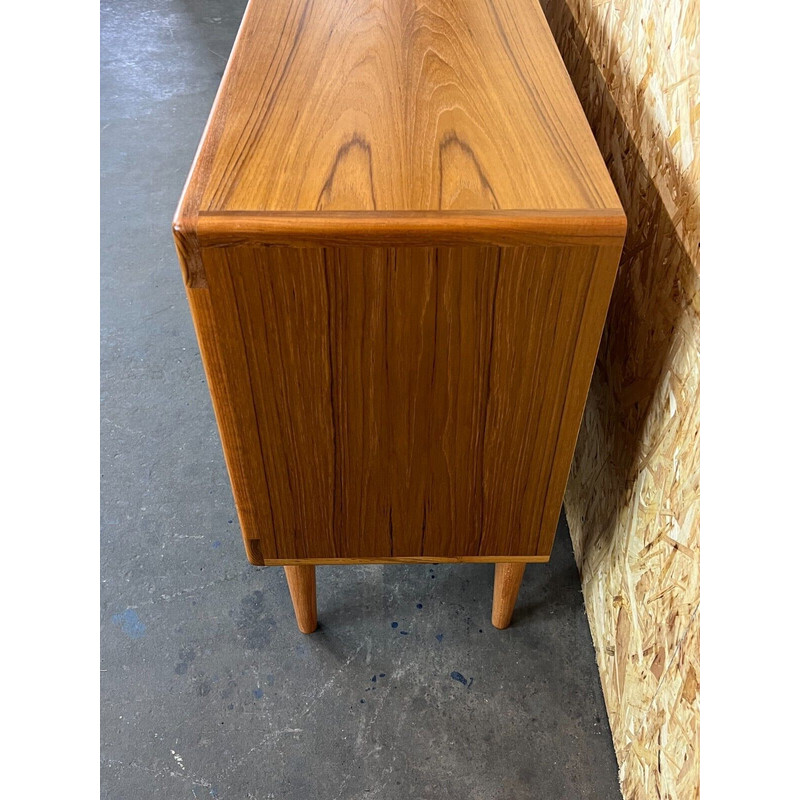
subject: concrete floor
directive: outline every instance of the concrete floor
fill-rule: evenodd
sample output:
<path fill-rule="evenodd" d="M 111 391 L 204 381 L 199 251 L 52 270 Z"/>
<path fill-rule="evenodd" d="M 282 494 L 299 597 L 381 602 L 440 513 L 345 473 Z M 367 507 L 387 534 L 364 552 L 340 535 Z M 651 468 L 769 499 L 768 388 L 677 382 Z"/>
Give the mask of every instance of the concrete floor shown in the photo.
<path fill-rule="evenodd" d="M 171 239 L 170 221 L 245 5 L 244 0 L 117 0 L 102 4 L 102 534 L 101 578 L 102 797 L 126 800 L 154 797 L 242 799 L 454 798 L 482 800 L 528 798 L 618 798 L 617 769 L 575 565 L 563 519 L 550 565 L 529 566 L 512 627 L 503 633 L 490 627 L 491 565 L 318 567 L 319 631 L 308 638 L 297 632 L 282 569 L 250 567 L 246 562 L 208 393 Z"/>

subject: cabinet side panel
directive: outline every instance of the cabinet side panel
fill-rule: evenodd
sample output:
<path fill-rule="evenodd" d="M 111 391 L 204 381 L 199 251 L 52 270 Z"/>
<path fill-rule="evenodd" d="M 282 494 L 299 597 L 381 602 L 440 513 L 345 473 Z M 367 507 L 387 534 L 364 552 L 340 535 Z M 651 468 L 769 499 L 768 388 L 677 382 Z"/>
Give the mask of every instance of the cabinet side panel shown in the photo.
<path fill-rule="evenodd" d="M 598 247 L 514 247 L 296 248 L 241 245 L 203 250 L 210 303 L 218 368 L 208 379 L 229 405 L 216 402 L 227 451 L 247 450 L 230 470 L 236 493 L 258 506 L 259 523 L 242 518 L 248 540 L 261 539 L 264 558 L 291 559 L 546 556 L 549 552 L 615 267 Z"/>
<path fill-rule="evenodd" d="M 575 247 L 503 249 L 495 305 L 484 475 L 484 516 L 479 555 L 550 554 L 561 502 L 618 261 L 619 247 Z"/>

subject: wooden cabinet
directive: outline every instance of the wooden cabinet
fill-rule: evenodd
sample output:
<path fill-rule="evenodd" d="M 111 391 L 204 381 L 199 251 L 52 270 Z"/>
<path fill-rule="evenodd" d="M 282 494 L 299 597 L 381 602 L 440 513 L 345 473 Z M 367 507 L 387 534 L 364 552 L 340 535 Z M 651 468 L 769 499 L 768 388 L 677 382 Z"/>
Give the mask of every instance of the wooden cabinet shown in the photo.
<path fill-rule="evenodd" d="M 175 218 L 175 237 L 249 559 L 253 564 L 293 565 L 288 573 L 301 628 L 312 628 L 313 564 L 410 561 L 487 561 L 508 565 L 497 572 L 495 623 L 510 615 L 525 562 L 547 561 L 625 232 L 626 219 L 540 9 L 528 0 L 457 2 L 450 0 L 356 0 L 345 4 L 318 0 L 251 0 Z"/>

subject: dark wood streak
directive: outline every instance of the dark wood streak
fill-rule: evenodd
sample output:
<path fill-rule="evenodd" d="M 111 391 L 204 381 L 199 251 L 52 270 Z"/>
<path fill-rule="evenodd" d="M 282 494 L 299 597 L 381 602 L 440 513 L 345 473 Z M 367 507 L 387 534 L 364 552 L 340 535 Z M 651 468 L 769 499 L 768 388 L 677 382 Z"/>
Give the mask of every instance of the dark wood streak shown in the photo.
<path fill-rule="evenodd" d="M 360 149 L 367 157 L 369 168 L 369 184 L 372 210 L 377 210 L 377 204 L 375 196 L 373 171 L 372 148 L 365 138 L 354 132 L 351 139 L 340 146 L 336 153 L 331 167 L 319 195 L 316 205 L 317 211 L 324 211 L 327 205 L 326 194 L 329 198 L 337 172 L 342 162 L 354 148 Z"/>
<path fill-rule="evenodd" d="M 338 478 L 341 474 L 339 462 L 341 456 L 338 441 L 338 417 L 336 408 L 335 387 L 335 374 L 333 352 L 332 298 L 330 283 L 330 274 L 331 266 L 327 250 L 323 250 L 321 255 L 323 264 L 326 296 L 327 300 L 327 331 L 328 353 L 329 395 L 331 418 L 331 441 L 334 470 L 332 485 L 331 510 L 331 529 L 334 545 L 334 552 L 338 553 L 342 550 L 336 536 L 341 527 L 339 523 L 343 511 L 341 490 Z"/>
<path fill-rule="evenodd" d="M 434 297 L 433 302 L 434 308 L 433 337 L 431 345 L 432 353 L 432 359 L 429 384 L 432 394 L 435 386 L 438 347 L 437 345 L 439 330 L 439 287 L 441 271 L 440 262 L 440 249 L 436 248 L 433 252 L 433 275 Z M 428 497 L 423 498 L 423 514 L 421 530 L 421 536 L 419 552 L 425 555 L 425 538 L 427 526 L 427 515 Z M 429 450 L 433 445 L 433 417 L 429 414 L 427 435 Z M 427 464 L 429 472 L 431 470 L 430 456 Z"/>
<path fill-rule="evenodd" d="M 481 410 L 482 416 L 482 432 L 480 444 L 480 490 L 479 494 L 480 510 L 480 522 L 479 537 L 476 552 L 481 554 L 485 530 L 485 517 L 484 512 L 486 488 L 485 484 L 484 465 L 485 445 L 487 438 L 487 429 L 489 402 L 491 394 L 491 387 L 494 346 L 497 296 L 500 276 L 502 250 L 498 247 L 496 259 L 495 280 L 492 294 L 491 313 L 491 319 L 489 323 L 490 332 L 485 383 L 484 400 Z"/>
<path fill-rule="evenodd" d="M 456 147 L 462 151 L 473 163 L 482 187 L 489 192 L 492 199 L 492 208 L 498 211 L 501 207 L 477 157 L 472 148 L 453 131 L 449 131 L 441 140 L 439 146 L 439 193 L 438 208 L 443 211 L 443 191 L 444 155 L 449 148 Z"/>
<path fill-rule="evenodd" d="M 384 319 L 384 341 L 385 345 L 383 349 L 384 356 L 383 361 L 383 376 L 386 382 L 386 392 L 388 397 L 391 384 L 390 368 L 389 329 L 389 322 L 390 318 L 389 309 L 390 292 L 387 290 L 391 280 L 396 273 L 396 251 L 387 251 L 386 256 L 387 289 L 384 293 L 383 299 Z M 388 500 L 389 537 L 390 545 L 390 554 L 393 555 L 394 545 L 392 522 L 392 500 L 391 493 L 389 493 Z"/>

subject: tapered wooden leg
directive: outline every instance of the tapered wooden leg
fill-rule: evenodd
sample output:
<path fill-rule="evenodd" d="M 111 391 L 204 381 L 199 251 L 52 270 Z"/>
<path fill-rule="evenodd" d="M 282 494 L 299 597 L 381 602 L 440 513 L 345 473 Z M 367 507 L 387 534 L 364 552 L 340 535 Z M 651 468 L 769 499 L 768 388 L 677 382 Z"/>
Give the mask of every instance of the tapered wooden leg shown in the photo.
<path fill-rule="evenodd" d="M 492 615 L 492 624 L 499 629 L 503 629 L 509 626 L 526 565 L 525 563 L 514 563 L 504 562 L 495 564 L 495 570 Z"/>
<path fill-rule="evenodd" d="M 296 617 L 299 630 L 304 633 L 309 634 L 315 631 L 317 626 L 316 590 L 315 565 L 301 565 L 299 566 L 285 566 L 284 568 Z"/>

